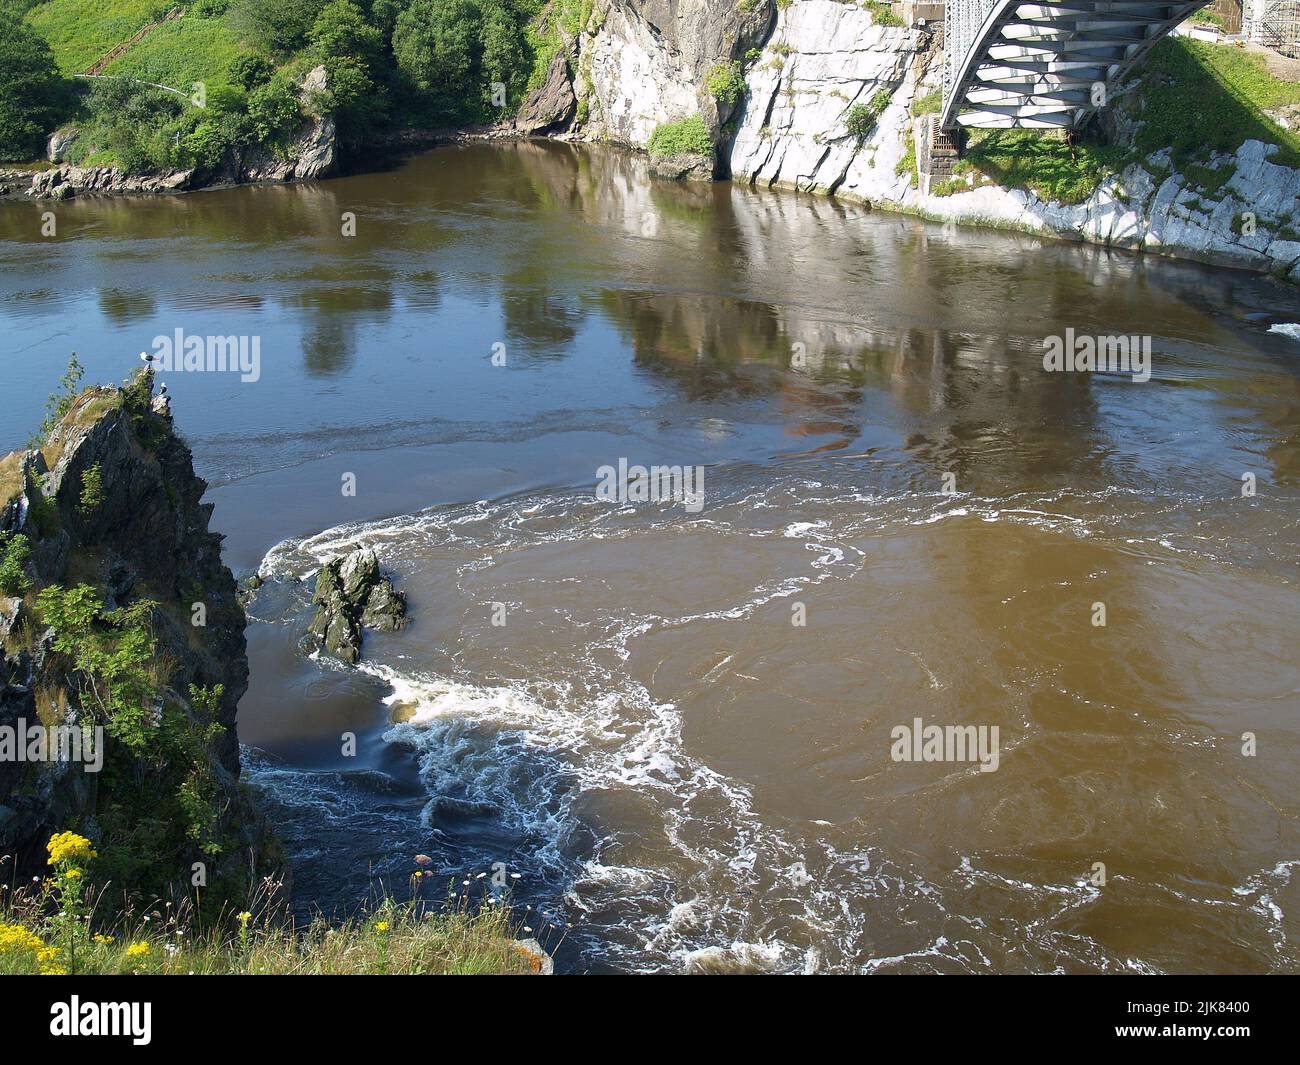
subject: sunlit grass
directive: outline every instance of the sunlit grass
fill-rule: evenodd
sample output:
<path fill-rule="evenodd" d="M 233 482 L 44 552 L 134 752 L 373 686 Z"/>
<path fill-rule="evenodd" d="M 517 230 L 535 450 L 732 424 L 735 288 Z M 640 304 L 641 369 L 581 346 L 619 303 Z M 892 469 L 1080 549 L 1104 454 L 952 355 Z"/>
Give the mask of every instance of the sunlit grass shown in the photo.
<path fill-rule="evenodd" d="M 101 926 L 94 918 L 92 905 L 75 926 L 57 914 L 59 873 L 18 891 L 0 890 L 0 975 L 131 974 L 182 975 L 446 975 L 537 974 L 541 969 L 542 957 L 516 944 L 513 918 L 503 905 L 486 905 L 474 910 L 463 900 L 438 913 L 420 904 L 384 900 L 358 917 L 334 923 L 319 917 L 303 925 L 276 915 L 273 907 L 264 908 L 257 919 L 248 913 L 231 916 L 219 930 L 196 929 L 188 907 L 156 906 L 144 912 L 131 911 Z"/>

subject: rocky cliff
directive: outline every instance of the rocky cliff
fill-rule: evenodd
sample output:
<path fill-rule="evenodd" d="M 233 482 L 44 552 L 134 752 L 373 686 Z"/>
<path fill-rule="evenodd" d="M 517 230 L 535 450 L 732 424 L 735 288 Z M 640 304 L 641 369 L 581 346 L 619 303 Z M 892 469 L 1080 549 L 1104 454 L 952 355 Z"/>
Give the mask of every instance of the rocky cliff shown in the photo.
<path fill-rule="evenodd" d="M 563 65 L 576 106 L 567 112 L 552 106 L 548 131 L 581 139 L 601 139 L 644 149 L 657 125 L 700 113 L 718 142 L 713 174 L 746 182 L 832 194 L 943 220 L 1015 228 L 1132 249 L 1189 257 L 1278 274 L 1300 283 L 1300 246 L 1293 221 L 1300 217 L 1300 171 L 1277 163 L 1278 148 L 1253 139 L 1208 161 L 1205 168 L 1233 175 L 1210 196 L 1159 151 L 1102 182 L 1083 203 L 1067 204 L 1043 199 L 1032 192 L 973 179 L 968 187 L 921 191 L 914 169 L 915 102 L 940 88 L 943 58 L 939 27 L 911 28 L 883 16 L 888 5 L 817 0 L 676 0 L 597 0 L 590 19 L 568 46 Z M 732 106 L 717 100 L 708 88 L 708 74 L 720 60 L 741 62 L 748 92 Z M 1122 104 L 1114 108 L 1111 135 L 1122 145 L 1135 132 Z M 566 98 L 553 76 L 546 89 L 551 102 Z M 870 128 L 852 127 L 854 111 L 870 114 Z"/>
<path fill-rule="evenodd" d="M 198 895 L 214 904 L 241 899 L 275 861 L 275 840 L 241 789 L 235 713 L 248 680 L 243 611 L 233 577 L 220 558 L 221 536 L 209 530 L 210 506 L 201 501 L 207 485 L 194 474 L 190 450 L 174 430 L 168 400 L 152 395 L 152 374 L 146 370 L 124 388 L 93 388 L 72 399 L 39 448 L 0 462 L 0 556 L 5 562 L 0 602 L 0 729 L 11 738 L 40 726 L 104 727 L 102 766 L 52 756 L 24 757 L 0 738 L 0 849 L 22 873 L 41 870 L 44 843 L 55 830 L 74 829 L 90 837 L 102 854 L 95 870 L 113 880 L 114 892 L 176 899 Z M 85 605 L 85 627 L 76 628 L 77 605 Z"/>

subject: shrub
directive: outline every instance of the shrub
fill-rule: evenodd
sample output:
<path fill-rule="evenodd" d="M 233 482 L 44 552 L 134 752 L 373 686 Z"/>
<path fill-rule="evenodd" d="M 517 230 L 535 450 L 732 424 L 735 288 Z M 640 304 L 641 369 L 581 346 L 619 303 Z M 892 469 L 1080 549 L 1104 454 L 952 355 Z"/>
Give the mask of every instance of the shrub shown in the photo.
<path fill-rule="evenodd" d="M 31 553 L 30 544 L 26 536 L 22 534 L 15 534 L 6 538 L 0 538 L 0 593 L 16 598 L 21 597 L 31 588 L 32 582 L 26 571 L 26 565 Z"/>
<path fill-rule="evenodd" d="M 657 157 L 668 157 L 687 154 L 710 155 L 713 150 L 713 143 L 702 117 L 697 114 L 676 122 L 661 124 L 653 131 L 647 146 L 650 155 Z"/>
<path fill-rule="evenodd" d="M 716 99 L 730 106 L 735 106 L 749 90 L 739 62 L 719 62 L 713 65 L 706 74 L 706 85 L 711 95 Z"/>
<path fill-rule="evenodd" d="M 844 122 L 847 132 L 860 142 L 866 139 L 874 130 L 882 114 L 889 104 L 891 96 L 888 90 L 882 89 L 876 92 L 867 104 L 855 104 L 847 111 Z"/>
<path fill-rule="evenodd" d="M 232 82 L 246 90 L 251 90 L 268 82 L 274 71 L 274 65 L 265 57 L 255 53 L 241 53 L 232 60 L 228 68 L 228 74 Z"/>
<path fill-rule="evenodd" d="M 101 465 L 97 463 L 91 466 L 82 473 L 82 488 L 79 501 L 79 508 L 84 515 L 92 514 L 104 501 L 104 496 Z"/>
<path fill-rule="evenodd" d="M 251 132 L 258 142 L 273 144 L 282 140 L 295 130 L 301 118 L 296 85 L 287 75 L 277 74 L 270 82 L 251 91 L 248 96 L 248 116 L 251 126 Z"/>

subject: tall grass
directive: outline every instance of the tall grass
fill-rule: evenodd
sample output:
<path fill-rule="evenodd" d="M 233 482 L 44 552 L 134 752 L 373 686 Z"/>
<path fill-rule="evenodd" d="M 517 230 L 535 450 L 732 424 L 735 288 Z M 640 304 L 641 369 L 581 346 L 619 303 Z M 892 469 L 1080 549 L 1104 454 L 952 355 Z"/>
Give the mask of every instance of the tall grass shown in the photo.
<path fill-rule="evenodd" d="M 464 900 L 450 900 L 447 910 L 436 912 L 421 903 L 385 899 L 354 918 L 332 923 L 320 916 L 304 924 L 291 919 L 273 902 L 278 884 L 265 883 L 251 912 L 232 916 L 218 928 L 199 928 L 190 905 L 161 904 L 144 910 L 128 910 L 102 925 L 94 915 L 101 897 L 89 891 L 84 901 L 67 907 L 63 871 L 36 883 L 0 888 L 0 975 L 32 974 L 289 975 L 447 975 L 534 974 L 541 971 L 543 956 L 515 943 L 515 924 L 505 905 L 472 906 Z"/>

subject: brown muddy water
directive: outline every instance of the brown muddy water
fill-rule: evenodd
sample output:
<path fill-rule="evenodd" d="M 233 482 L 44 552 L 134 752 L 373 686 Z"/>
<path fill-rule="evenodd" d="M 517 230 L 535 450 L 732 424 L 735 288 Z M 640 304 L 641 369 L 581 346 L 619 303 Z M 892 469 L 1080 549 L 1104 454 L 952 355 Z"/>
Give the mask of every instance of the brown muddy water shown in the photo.
<path fill-rule="evenodd" d="M 237 570 L 270 579 L 250 610 L 251 688 L 239 711 L 246 767 L 290 847 L 299 909 L 343 910 L 380 883 L 404 891 L 416 852 L 434 857 L 425 893 L 495 897 L 504 878 L 524 920 L 556 945 L 563 971 L 983 972 L 1295 972 L 1300 965 L 1300 609 L 1300 298 L 1270 279 L 1019 236 L 942 227 L 824 199 L 730 187 L 686 188 L 650 181 L 642 161 L 616 152 L 530 143 L 438 149 L 391 172 L 294 187 L 233 189 L 173 199 L 58 204 L 58 237 L 43 239 L 36 205 L 0 206 L 0 313 L 7 351 L 0 449 L 22 444 L 72 349 L 96 378 L 121 378 L 158 334 L 247 335 L 261 342 L 258 380 L 205 371 L 164 373 Z M 414 624 L 401 634 L 369 636 L 359 670 L 304 656 L 296 644 L 309 616 L 302 577 L 348 544 L 372 543 L 409 597 Z M 1074 334 L 1150 337 L 1152 376 L 1043 370 L 1044 338 Z M 703 506 L 599 499 L 598 468 L 620 462 L 704 467 Z M 915 723 L 982 729 L 985 760 L 899 760 L 898 729 Z"/>

